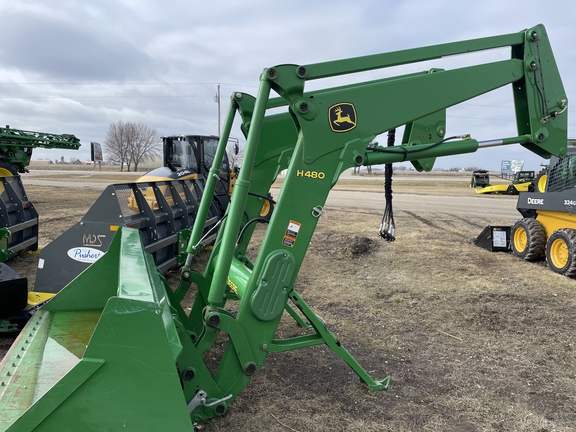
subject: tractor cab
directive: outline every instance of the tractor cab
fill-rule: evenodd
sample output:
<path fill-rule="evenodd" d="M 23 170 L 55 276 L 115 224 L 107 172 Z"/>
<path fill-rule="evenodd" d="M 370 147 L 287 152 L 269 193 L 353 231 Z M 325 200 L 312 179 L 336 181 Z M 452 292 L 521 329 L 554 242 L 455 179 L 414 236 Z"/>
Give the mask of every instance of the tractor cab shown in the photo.
<path fill-rule="evenodd" d="M 490 186 L 489 171 L 480 169 L 481 170 L 475 170 L 473 171 L 470 186 L 474 188 L 479 186 L 480 187 L 485 187 Z"/>
<path fill-rule="evenodd" d="M 519 171 L 514 174 L 513 184 L 518 184 L 530 182 L 534 182 L 535 180 L 535 172 L 533 171 Z"/>

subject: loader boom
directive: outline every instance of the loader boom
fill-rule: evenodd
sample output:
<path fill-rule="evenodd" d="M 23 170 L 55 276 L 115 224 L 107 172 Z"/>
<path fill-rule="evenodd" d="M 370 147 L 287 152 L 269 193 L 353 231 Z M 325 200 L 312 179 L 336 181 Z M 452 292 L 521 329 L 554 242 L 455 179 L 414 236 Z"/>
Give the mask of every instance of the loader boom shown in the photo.
<path fill-rule="evenodd" d="M 476 151 L 478 148 L 518 143 L 540 155 L 566 155 L 567 100 L 543 25 L 517 33 L 379 55 L 308 65 L 281 65 L 263 70 L 257 97 L 234 93 L 212 169 L 219 166 L 236 114 L 240 114 L 247 141 L 242 168 L 204 274 L 194 271 L 190 265 L 200 239 L 217 179 L 216 171 L 209 176 L 187 250 L 189 254 L 177 289 L 173 292 L 149 266 L 149 260 L 129 258 L 138 248 L 130 229 L 122 228 L 108 252 L 41 309 L 42 316 L 53 320 L 73 310 L 101 310 L 101 324 L 92 324 L 93 334 L 83 357 L 45 396 L 36 398 L 33 403 L 11 399 L 10 431 L 19 431 L 33 423 L 40 432 L 75 420 L 77 429 L 88 427 L 72 413 L 89 412 L 91 422 L 98 420 L 100 429 L 119 427 L 120 417 L 134 425 L 157 424 L 160 411 L 143 406 L 134 416 L 134 400 L 158 401 L 158 380 L 165 372 L 167 392 L 181 385 L 181 400 L 171 412 L 175 428 L 180 427 L 184 413 L 197 422 L 223 413 L 261 368 L 268 354 L 324 344 L 345 361 L 371 391 L 388 388 L 389 377 L 375 379 L 361 366 L 294 289 L 295 280 L 330 191 L 343 171 L 356 166 L 411 161 L 423 169 L 431 169 L 435 157 Z M 483 142 L 465 136 L 456 140 L 446 137 L 444 109 L 505 85 L 512 85 L 517 117 L 518 136 Z M 511 47 L 511 59 L 450 70 L 436 70 L 311 91 L 305 89 L 306 82 L 505 46 Z M 246 251 L 262 204 L 257 198 L 267 192 L 280 171 L 287 169 L 276 206 L 254 261 L 249 260 Z M 148 350 L 152 360 L 168 364 L 172 359 L 176 366 L 151 375 L 155 386 L 137 385 L 127 371 L 132 361 L 117 353 L 129 345 L 139 357 Z M 156 352 L 144 340 L 130 338 L 118 327 L 138 318 L 140 331 L 145 327 L 142 316 L 156 309 L 156 318 L 149 321 L 149 330 L 157 340 L 163 331 L 167 337 Z M 122 260 L 117 276 L 106 282 L 108 294 L 88 295 L 93 274 L 114 267 L 119 256 Z M 402 146 L 386 148 L 374 143 L 375 136 L 403 125 L 409 130 Z M 292 318 L 310 333 L 286 339 L 276 339 L 275 333 L 282 317 Z M 214 346 L 221 331 L 229 337 L 214 374 L 210 371 L 202 356 Z M 191 288 L 198 289 L 190 313 L 179 304 Z M 115 383 L 115 400 L 100 396 L 105 393 L 104 382 Z M 267 114 L 269 108 L 287 106 L 285 113 Z M 236 314 L 226 308 L 228 301 L 238 301 Z M 427 128 L 429 137 L 417 140 Z M 8 382 L 7 388 L 14 388 L 18 382 Z M 114 416 L 120 410 L 127 415 Z"/>

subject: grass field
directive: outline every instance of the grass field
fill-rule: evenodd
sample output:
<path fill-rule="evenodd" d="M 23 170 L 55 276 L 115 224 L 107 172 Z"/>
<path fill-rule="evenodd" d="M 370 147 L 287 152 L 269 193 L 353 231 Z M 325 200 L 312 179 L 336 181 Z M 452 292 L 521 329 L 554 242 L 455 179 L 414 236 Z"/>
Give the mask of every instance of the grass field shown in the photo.
<path fill-rule="evenodd" d="M 318 225 L 295 288 L 352 354 L 376 378 L 392 377 L 389 390 L 372 393 L 362 386 L 348 366 L 323 345 L 280 354 L 270 354 L 265 365 L 224 416 L 196 425 L 199 431 L 456 431 L 576 431 L 576 281 L 550 272 L 544 264 L 519 261 L 512 254 L 488 252 L 471 244 L 485 226 L 511 223 L 494 214 L 487 218 L 453 216 L 448 208 L 428 213 L 408 212 L 396 207 L 397 241 L 387 244 L 376 235 L 382 212 L 333 207 L 328 209 Z M 78 220 L 100 193 L 93 191 L 74 192 L 63 188 L 30 187 L 27 192 L 41 214 L 41 237 L 46 243 Z M 434 183 L 396 179 L 393 185 L 396 193 L 471 195 L 467 179 Z M 381 189 L 382 182 L 343 182 L 337 186 L 359 191 Z M 277 335 L 284 337 L 303 333 L 287 315 L 280 324 Z M 14 267 L 33 276 L 37 257 L 16 257 Z M 263 226 L 256 234 L 251 253 L 257 253 L 257 241 L 262 235 Z M 4 340 L 0 348 L 5 350 L 10 341 Z"/>

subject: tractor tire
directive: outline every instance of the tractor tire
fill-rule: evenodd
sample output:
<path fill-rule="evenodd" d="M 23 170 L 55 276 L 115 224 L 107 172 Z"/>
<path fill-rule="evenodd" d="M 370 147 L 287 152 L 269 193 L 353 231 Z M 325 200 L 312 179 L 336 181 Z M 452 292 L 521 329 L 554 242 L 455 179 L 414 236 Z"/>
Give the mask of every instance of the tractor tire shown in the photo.
<path fill-rule="evenodd" d="M 14 166 L 2 160 L 0 160 L 0 177 L 9 177 L 18 175 L 18 172 Z"/>
<path fill-rule="evenodd" d="M 535 219 L 525 218 L 516 222 L 511 231 L 511 248 L 515 256 L 527 261 L 536 261 L 544 258 L 546 249 L 546 234 L 540 222 Z"/>
<path fill-rule="evenodd" d="M 559 229 L 552 234 L 547 242 L 546 251 L 546 260 L 550 269 L 556 273 L 564 275 L 568 277 L 576 277 L 576 229 Z"/>
<path fill-rule="evenodd" d="M 269 222 L 273 212 L 275 206 L 272 195 L 269 193 L 267 199 L 263 199 L 263 204 L 259 216 Z"/>

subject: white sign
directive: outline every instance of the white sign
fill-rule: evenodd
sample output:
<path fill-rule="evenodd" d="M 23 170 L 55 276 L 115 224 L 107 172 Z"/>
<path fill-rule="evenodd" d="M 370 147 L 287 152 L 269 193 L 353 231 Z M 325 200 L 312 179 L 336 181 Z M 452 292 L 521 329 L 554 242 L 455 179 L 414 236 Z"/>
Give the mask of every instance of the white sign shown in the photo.
<path fill-rule="evenodd" d="M 495 230 L 492 232 L 493 240 L 492 242 L 494 247 L 507 247 L 506 231 L 503 231 Z"/>
<path fill-rule="evenodd" d="M 104 253 L 98 249 L 86 247 L 78 247 L 70 249 L 67 253 L 68 255 L 73 260 L 85 263 L 92 263 L 98 260 Z"/>
<path fill-rule="evenodd" d="M 511 163 L 511 169 L 513 173 L 515 173 L 523 170 L 524 161 L 522 160 L 512 160 Z"/>

